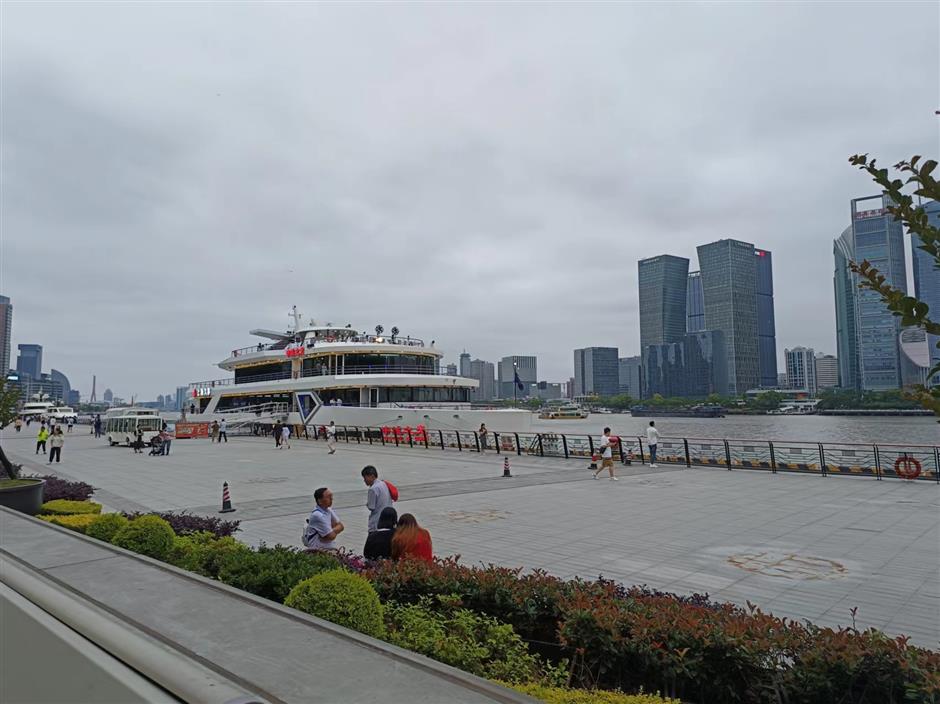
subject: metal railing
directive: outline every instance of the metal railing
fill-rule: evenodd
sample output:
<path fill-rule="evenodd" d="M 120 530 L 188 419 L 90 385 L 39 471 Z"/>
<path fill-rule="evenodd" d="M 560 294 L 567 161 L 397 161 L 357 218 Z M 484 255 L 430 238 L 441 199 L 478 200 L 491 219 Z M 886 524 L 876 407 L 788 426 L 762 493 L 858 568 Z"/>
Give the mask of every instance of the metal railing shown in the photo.
<path fill-rule="evenodd" d="M 306 377 L 313 376 L 381 374 L 408 374 L 435 375 L 440 373 L 432 366 L 416 365 L 342 365 L 337 369 L 330 369 L 323 365 L 323 367 L 314 367 L 303 370 L 302 376 Z"/>
<path fill-rule="evenodd" d="M 867 476 L 880 480 L 888 478 L 940 482 L 940 447 L 927 445 L 831 443 L 803 441 L 688 438 L 661 437 L 656 447 L 656 463 L 663 465 L 722 467 L 731 470 L 743 469 L 814 474 L 821 476 Z M 477 452 L 494 451 L 499 454 L 592 459 L 600 449 L 601 436 L 543 433 L 487 432 L 427 429 L 423 427 L 381 427 L 337 426 L 337 439 L 350 443 Z M 624 465 L 649 463 L 650 447 L 645 437 L 620 435 L 613 454 Z M 325 426 L 317 425 L 304 429 L 309 438 L 320 439 L 325 435 Z"/>

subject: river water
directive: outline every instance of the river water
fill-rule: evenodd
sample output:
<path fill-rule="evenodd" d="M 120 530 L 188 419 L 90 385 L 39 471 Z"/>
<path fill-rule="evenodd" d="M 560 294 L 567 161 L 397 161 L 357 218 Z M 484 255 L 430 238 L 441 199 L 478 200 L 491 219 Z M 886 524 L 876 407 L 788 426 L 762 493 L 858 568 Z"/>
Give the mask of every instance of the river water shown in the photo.
<path fill-rule="evenodd" d="M 896 417 L 890 416 L 860 417 L 811 415 L 807 416 L 730 415 L 723 418 L 690 418 L 658 417 L 654 419 L 662 437 L 801 441 L 806 442 L 940 445 L 940 425 L 934 417 Z M 532 431 L 599 435 L 605 426 L 609 426 L 616 435 L 643 435 L 650 419 L 633 417 L 628 414 L 593 414 L 583 420 L 544 420 L 533 417 Z"/>

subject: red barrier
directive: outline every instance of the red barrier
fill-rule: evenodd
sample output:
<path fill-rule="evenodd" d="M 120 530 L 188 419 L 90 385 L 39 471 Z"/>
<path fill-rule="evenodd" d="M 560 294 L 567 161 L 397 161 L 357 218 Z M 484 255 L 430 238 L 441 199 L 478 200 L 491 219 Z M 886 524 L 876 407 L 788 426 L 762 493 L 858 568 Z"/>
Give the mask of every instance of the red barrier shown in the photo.
<path fill-rule="evenodd" d="M 187 422 L 177 422 L 175 428 L 175 439 L 200 438 L 209 438 L 209 422 L 203 422 L 191 423 Z"/>

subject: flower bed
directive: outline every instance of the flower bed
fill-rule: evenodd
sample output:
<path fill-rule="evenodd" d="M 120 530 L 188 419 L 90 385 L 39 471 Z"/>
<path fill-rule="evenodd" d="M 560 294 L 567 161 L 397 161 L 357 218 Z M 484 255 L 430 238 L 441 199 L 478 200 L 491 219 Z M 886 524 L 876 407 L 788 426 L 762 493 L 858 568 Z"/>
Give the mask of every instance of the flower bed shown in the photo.
<path fill-rule="evenodd" d="M 109 521 L 102 535 L 114 529 L 112 542 L 354 628 L 472 672 L 509 683 L 545 701 L 568 704 L 592 701 L 629 704 L 666 701 L 641 692 L 662 691 L 685 702 L 766 704 L 843 702 L 847 704 L 932 703 L 940 702 L 940 653 L 908 645 L 905 637 L 891 638 L 876 630 L 830 629 L 774 617 L 757 609 L 712 602 L 704 595 L 681 597 L 640 587 L 626 587 L 607 580 L 562 580 L 538 571 L 528 574 L 501 567 L 469 567 L 452 560 L 369 563 L 349 553 L 313 554 L 281 546 L 252 548 L 205 530 L 177 536 L 168 522 L 155 515 L 143 515 L 125 524 L 105 516 L 78 516 L 94 526 Z"/>

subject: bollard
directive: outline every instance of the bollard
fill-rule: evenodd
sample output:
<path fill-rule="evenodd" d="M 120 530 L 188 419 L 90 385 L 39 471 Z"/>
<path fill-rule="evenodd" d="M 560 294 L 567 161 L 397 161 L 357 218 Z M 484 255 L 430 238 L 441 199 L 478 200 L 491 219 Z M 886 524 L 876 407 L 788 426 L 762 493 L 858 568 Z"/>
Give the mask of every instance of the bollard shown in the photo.
<path fill-rule="evenodd" d="M 511 478 L 512 476 L 510 470 L 510 466 L 509 457 L 505 457 L 503 465 L 503 478 Z"/>
<path fill-rule="evenodd" d="M 237 509 L 232 508 L 228 483 L 224 481 L 222 492 L 222 508 L 219 513 L 224 513 L 233 512 Z"/>

